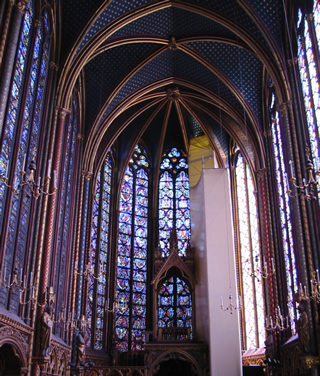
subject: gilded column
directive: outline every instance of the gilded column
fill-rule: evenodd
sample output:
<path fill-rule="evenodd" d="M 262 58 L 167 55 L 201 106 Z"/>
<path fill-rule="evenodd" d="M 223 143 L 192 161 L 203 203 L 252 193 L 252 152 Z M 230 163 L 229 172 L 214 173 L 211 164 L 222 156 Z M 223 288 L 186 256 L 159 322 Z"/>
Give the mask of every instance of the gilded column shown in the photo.
<path fill-rule="evenodd" d="M 6 44 L 10 22 L 11 17 L 12 13 L 12 9 L 14 4 L 14 0 L 10 0 L 5 18 L 4 17 L 5 5 L 5 1 L 4 0 L 0 6 L 0 14 L 1 14 L 0 18 L 1 25 L 3 21 L 3 29 L 0 41 L 0 68 L 1 68 L 3 60 L 3 56 Z"/>
<path fill-rule="evenodd" d="M 10 25 L 10 32 L 8 36 L 8 40 L 6 44 L 6 37 L 7 36 L 2 35 L 0 47 L 0 68 L 2 65 L 2 73 L 0 83 L 0 135 L 2 131 L 5 114 L 12 75 L 16 53 L 18 43 L 20 34 L 21 26 L 25 12 L 27 1 L 17 1 L 13 15 L 12 25 Z M 7 17 L 5 21 L 3 33 L 7 32 L 4 28 L 9 27 L 9 25 L 12 9 L 11 2 L 9 6 L 10 10 L 8 12 Z M 4 55 L 4 49 L 5 45 L 7 45 L 6 53 Z"/>
<path fill-rule="evenodd" d="M 85 267 L 85 255 L 86 245 L 87 223 L 88 215 L 89 201 L 90 181 L 92 174 L 88 172 L 84 171 L 82 175 L 82 179 L 84 179 L 83 195 L 82 208 L 82 216 L 80 238 L 79 250 L 78 259 L 78 269 L 79 273 L 77 277 L 76 293 L 75 306 L 75 316 L 76 322 L 80 322 L 79 321 L 81 315 L 83 284 L 83 279 L 84 277 L 81 272 L 83 272 Z M 76 331 L 73 338 L 72 353 L 72 362 L 74 366 L 77 364 L 77 342 L 78 332 Z M 77 262 L 75 266 L 77 269 Z"/>
<path fill-rule="evenodd" d="M 33 375 L 39 375 L 40 371 L 40 366 L 38 365 L 42 362 L 40 355 L 41 350 L 40 346 L 41 324 L 41 318 L 44 312 L 45 306 L 45 294 L 48 286 L 50 265 L 50 261 L 55 215 L 55 210 L 57 198 L 57 194 L 49 196 L 44 244 L 41 266 L 41 274 L 39 288 L 39 305 L 36 322 L 35 343 L 34 355 L 35 365 Z M 59 173 L 61 161 L 61 154 L 63 142 L 63 138 L 66 115 L 70 113 L 70 110 L 60 108 L 59 111 L 57 128 L 56 133 L 55 146 L 52 165 L 52 170 L 57 172 L 56 173 L 59 177 Z M 57 185 L 59 188 L 59 183 Z"/>

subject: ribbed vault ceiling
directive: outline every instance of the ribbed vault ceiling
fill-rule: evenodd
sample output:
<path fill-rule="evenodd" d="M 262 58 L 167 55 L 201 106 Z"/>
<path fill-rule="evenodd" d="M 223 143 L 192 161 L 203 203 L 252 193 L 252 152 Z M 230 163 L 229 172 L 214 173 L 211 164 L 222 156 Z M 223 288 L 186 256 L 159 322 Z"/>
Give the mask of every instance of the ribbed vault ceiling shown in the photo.
<path fill-rule="evenodd" d="M 78 77 L 82 77 L 85 91 L 85 131 L 88 168 L 92 170 L 114 141 L 118 140 L 123 154 L 128 153 L 141 138 L 156 160 L 165 148 L 174 142 L 188 150 L 190 139 L 204 134 L 208 136 L 216 152 L 221 166 L 227 166 L 228 145 L 231 138 L 235 140 L 252 166 L 263 167 L 264 152 L 262 140 L 264 119 L 262 106 L 263 74 L 265 68 L 276 83 L 281 80 L 281 62 L 277 57 L 281 36 L 279 18 L 283 12 L 282 1 L 228 0 L 150 1 L 146 0 L 90 1 L 73 2 L 62 0 L 62 29 L 66 38 L 62 41 L 64 65 L 59 85 L 60 105 L 67 108 L 74 83 Z"/>

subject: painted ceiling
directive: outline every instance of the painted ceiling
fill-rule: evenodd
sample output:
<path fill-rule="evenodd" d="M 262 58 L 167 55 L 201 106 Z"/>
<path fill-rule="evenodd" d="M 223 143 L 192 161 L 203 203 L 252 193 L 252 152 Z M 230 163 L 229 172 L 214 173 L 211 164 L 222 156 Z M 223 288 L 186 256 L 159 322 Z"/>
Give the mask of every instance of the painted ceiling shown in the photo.
<path fill-rule="evenodd" d="M 187 149 L 191 138 L 206 134 L 220 157 L 220 165 L 227 165 L 228 146 L 231 138 L 244 150 L 245 155 L 253 164 L 254 155 L 263 148 L 263 136 L 264 112 L 262 107 L 263 71 L 267 71 L 276 82 L 279 77 L 280 56 L 282 35 L 283 1 L 249 0 L 160 0 L 156 1 L 144 0 L 80 0 L 76 1 L 62 0 L 62 58 L 64 67 L 60 79 L 61 105 L 67 106 L 71 89 L 77 77 L 82 77 L 85 91 L 85 138 L 97 160 L 116 139 L 120 140 L 124 152 L 140 139 L 154 152 L 160 152 L 173 140 Z"/>

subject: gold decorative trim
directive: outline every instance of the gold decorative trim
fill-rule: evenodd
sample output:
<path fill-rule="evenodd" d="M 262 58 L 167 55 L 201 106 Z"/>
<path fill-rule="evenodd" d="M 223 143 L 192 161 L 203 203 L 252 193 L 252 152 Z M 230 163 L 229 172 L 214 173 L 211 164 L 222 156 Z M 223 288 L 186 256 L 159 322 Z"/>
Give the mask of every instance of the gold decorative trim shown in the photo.
<path fill-rule="evenodd" d="M 319 357 L 313 356 L 307 356 L 304 358 L 302 358 L 305 362 L 307 366 L 307 368 L 311 369 L 315 365 L 316 365 L 320 364 L 320 362 Z"/>
<path fill-rule="evenodd" d="M 0 324 L 6 325 L 14 328 L 25 334 L 29 335 L 31 334 L 33 330 L 27 325 L 20 321 L 15 320 L 4 314 L 0 313 Z"/>
<path fill-rule="evenodd" d="M 85 170 L 82 171 L 82 176 L 87 180 L 89 181 L 89 179 L 90 181 L 93 175 L 93 173 L 89 171 Z"/>

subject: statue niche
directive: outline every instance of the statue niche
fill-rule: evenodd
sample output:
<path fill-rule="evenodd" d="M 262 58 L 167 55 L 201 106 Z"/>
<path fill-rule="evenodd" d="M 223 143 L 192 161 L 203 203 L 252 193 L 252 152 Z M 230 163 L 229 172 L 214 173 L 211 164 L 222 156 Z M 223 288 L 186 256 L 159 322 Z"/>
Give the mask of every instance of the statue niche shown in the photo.
<path fill-rule="evenodd" d="M 40 344 L 40 355 L 44 357 L 50 356 L 51 348 L 50 349 L 53 320 L 53 312 L 55 299 L 55 295 L 53 291 L 53 287 L 49 287 L 45 294 L 45 300 L 46 304 L 45 309 L 41 317 L 41 321 Z"/>
<path fill-rule="evenodd" d="M 81 363 L 85 362 L 85 348 L 87 332 L 87 321 L 84 315 L 83 314 L 80 318 L 79 323 L 79 332 L 77 338 L 77 366 L 81 365 Z"/>

